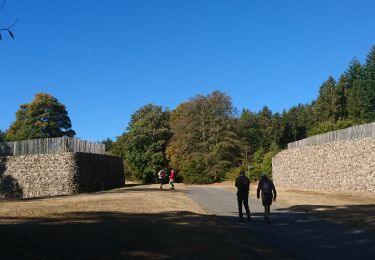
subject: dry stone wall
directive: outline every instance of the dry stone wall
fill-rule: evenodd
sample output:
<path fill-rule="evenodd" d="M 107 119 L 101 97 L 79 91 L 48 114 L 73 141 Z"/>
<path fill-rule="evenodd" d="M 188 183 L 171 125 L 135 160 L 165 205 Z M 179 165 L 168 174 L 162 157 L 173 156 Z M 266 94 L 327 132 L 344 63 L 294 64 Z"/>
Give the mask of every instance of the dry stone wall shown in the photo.
<path fill-rule="evenodd" d="M 14 156 L 2 157 L 0 163 L 0 197 L 11 197 L 28 198 L 75 194 L 79 192 L 96 191 L 114 188 L 123 186 L 125 182 L 122 159 L 118 157 L 103 155 L 83 153 L 59 153 L 57 154 L 44 154 L 20 156 Z"/>
<path fill-rule="evenodd" d="M 273 166 L 273 179 L 276 185 L 287 188 L 298 189 L 310 189 L 328 191 L 347 191 L 370 192 L 375 192 L 375 138 L 366 138 L 362 139 L 357 139 L 303 147 L 285 150 L 279 153 L 274 157 L 272 162 Z"/>

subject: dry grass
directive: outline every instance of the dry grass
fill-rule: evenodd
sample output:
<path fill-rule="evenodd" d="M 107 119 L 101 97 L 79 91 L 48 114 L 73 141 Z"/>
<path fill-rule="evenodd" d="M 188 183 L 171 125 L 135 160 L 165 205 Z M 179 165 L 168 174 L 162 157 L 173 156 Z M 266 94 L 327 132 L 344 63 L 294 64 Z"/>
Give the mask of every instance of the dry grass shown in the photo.
<path fill-rule="evenodd" d="M 278 194 L 277 202 L 278 206 L 284 207 L 296 211 L 305 211 L 332 222 L 348 225 L 360 229 L 375 232 L 375 193 L 345 192 L 327 192 L 312 190 L 294 190 L 277 187 L 276 186 Z M 222 182 L 224 183 L 213 184 L 213 186 L 223 187 L 230 190 L 235 191 L 234 182 Z M 250 189 L 250 196 L 255 197 L 256 195 L 256 186 L 254 183 Z"/>
<path fill-rule="evenodd" d="M 15 258 L 22 257 L 35 259 L 76 258 L 92 259 L 115 258 L 148 258 L 157 259 L 178 258 L 186 259 L 196 258 L 200 259 L 247 258 L 288 258 L 283 252 L 270 247 L 259 240 L 239 223 L 232 223 L 218 217 L 210 215 L 202 208 L 191 200 L 185 193 L 182 185 L 178 184 L 178 190 L 172 191 L 165 190 L 161 191 L 154 185 L 136 185 L 122 189 L 105 192 L 61 197 L 24 200 L 0 200 L 0 256 L 7 258 Z"/>
<path fill-rule="evenodd" d="M 137 187 L 131 187 L 104 192 L 89 194 L 82 194 L 74 196 L 66 196 L 40 199 L 20 200 L 0 200 L 0 214 L 1 218 L 0 223 L 7 223 L 15 217 L 20 218 L 47 218 L 56 219 L 61 218 L 64 214 L 78 211 L 83 212 L 104 212 L 108 211 L 115 212 L 138 213 L 156 213 L 172 211 L 188 211 L 199 214 L 205 214 L 205 211 L 182 192 L 175 191 L 172 196 L 167 190 L 160 191 L 153 185 L 144 185 Z"/>

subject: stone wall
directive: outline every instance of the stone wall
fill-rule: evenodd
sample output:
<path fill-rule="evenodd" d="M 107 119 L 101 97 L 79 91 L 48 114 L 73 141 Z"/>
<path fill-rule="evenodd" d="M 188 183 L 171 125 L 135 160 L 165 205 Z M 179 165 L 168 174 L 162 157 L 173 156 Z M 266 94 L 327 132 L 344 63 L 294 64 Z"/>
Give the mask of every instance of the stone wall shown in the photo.
<path fill-rule="evenodd" d="M 0 167 L 0 197 L 14 197 L 27 198 L 75 194 L 79 192 L 96 191 L 114 188 L 123 186 L 125 182 L 122 159 L 118 157 L 103 155 L 83 153 L 59 153 L 57 154 L 44 154 L 20 156 L 10 156 L 1 158 Z"/>
<path fill-rule="evenodd" d="M 366 138 L 362 139 L 357 139 L 310 146 L 285 150 L 276 155 L 273 159 L 273 179 L 276 185 L 287 188 L 298 189 L 310 189 L 328 191 L 347 191 L 370 192 L 375 192 L 375 138 Z"/>

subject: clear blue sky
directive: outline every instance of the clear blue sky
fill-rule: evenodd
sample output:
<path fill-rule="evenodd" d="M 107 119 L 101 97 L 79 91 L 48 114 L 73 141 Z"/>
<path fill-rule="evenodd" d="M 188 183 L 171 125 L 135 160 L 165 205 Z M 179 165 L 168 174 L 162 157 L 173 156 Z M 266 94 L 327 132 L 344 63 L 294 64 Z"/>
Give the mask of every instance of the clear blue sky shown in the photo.
<path fill-rule="evenodd" d="M 253 111 L 259 111 L 265 104 L 276 113 L 300 103 L 307 103 L 316 98 L 320 84 L 330 75 L 336 78 L 345 70 L 354 56 L 363 62 L 375 40 L 375 1 L 323 0 L 306 1 L 254 0 L 116 0 L 97 1 L 49 0 L 8 0 L 0 15 L 0 27 L 13 22 L 15 18 L 21 19 L 14 29 L 16 40 L 11 40 L 6 34 L 0 42 L 0 129 L 6 129 L 15 120 L 15 113 L 21 104 L 32 101 L 34 93 L 45 92 L 53 95 L 66 106 L 78 137 L 94 141 L 117 137 L 125 130 L 133 112 L 147 103 L 153 103 L 171 108 L 197 94 L 207 94 L 216 89 L 230 94 L 237 109 L 248 108 Z"/>

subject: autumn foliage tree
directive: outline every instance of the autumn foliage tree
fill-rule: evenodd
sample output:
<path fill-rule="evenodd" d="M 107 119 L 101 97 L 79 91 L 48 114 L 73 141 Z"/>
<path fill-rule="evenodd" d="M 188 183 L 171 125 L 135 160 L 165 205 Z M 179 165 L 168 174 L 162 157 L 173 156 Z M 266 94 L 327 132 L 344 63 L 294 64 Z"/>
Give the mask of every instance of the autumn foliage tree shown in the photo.
<path fill-rule="evenodd" d="M 73 137 L 76 133 L 71 129 L 72 125 L 65 106 L 54 97 L 45 93 L 40 93 L 35 95 L 35 99 L 30 103 L 21 105 L 19 110 L 16 113 L 16 120 L 11 125 L 6 134 L 6 139 L 10 141 L 15 141 L 29 139 L 66 136 Z"/>
<path fill-rule="evenodd" d="M 173 113 L 171 117 L 171 127 L 173 135 L 171 140 L 167 148 L 167 154 L 174 168 L 180 170 L 184 181 L 194 183 L 208 183 L 225 179 L 225 173 L 233 166 L 237 164 L 240 157 L 240 141 L 234 127 L 234 109 L 230 97 L 219 91 L 215 91 L 206 96 L 199 95 L 192 98 L 187 102 L 180 104 Z"/>

